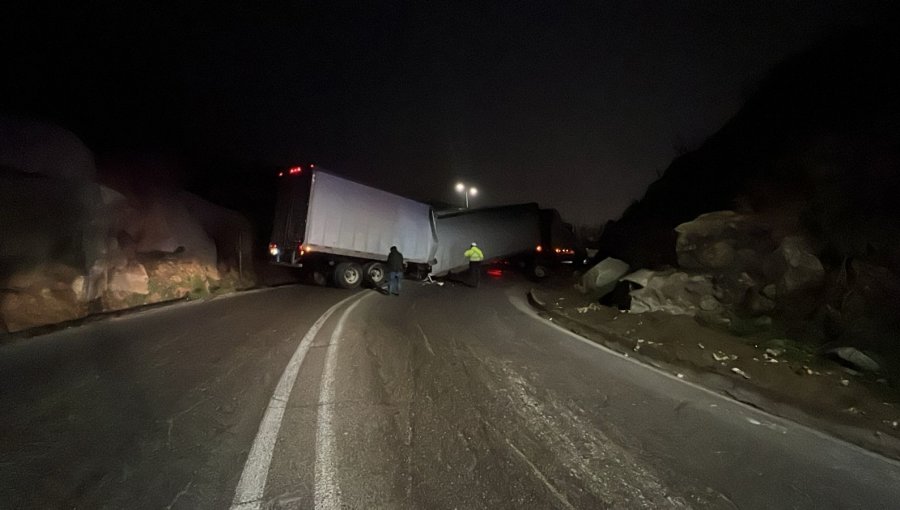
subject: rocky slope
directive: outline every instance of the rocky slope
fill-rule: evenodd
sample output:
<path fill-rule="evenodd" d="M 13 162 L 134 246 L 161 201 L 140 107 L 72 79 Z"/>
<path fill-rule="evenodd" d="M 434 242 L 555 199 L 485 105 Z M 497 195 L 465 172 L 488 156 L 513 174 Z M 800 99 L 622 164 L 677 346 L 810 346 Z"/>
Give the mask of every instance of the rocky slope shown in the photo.
<path fill-rule="evenodd" d="M 0 320 L 0 330 L 15 331 L 79 318 L 91 313 L 114 310 L 185 297 L 197 297 L 253 284 L 252 258 L 253 230 L 243 217 L 186 192 L 154 183 L 128 186 L 128 171 L 113 172 L 124 178 L 105 186 L 99 182 L 92 153 L 74 134 L 49 124 L 4 118 L 0 124 L 0 205 Z"/>
<path fill-rule="evenodd" d="M 738 114 L 697 150 L 679 157 L 620 220 L 608 224 L 601 241 L 601 256 L 615 256 L 637 268 L 666 269 L 665 282 L 657 282 L 658 299 L 682 298 L 711 321 L 755 329 L 759 326 L 818 347 L 853 346 L 881 357 L 887 370 L 900 366 L 900 305 L 900 152 L 900 81 L 894 71 L 900 67 L 900 36 L 890 30 L 874 29 L 840 35 L 776 67 Z"/>

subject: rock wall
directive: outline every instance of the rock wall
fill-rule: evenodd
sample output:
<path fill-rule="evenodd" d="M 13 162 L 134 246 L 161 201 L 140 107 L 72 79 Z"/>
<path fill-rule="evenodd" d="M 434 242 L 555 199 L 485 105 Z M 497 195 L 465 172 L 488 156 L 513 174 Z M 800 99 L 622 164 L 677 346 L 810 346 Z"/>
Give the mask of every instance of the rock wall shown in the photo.
<path fill-rule="evenodd" d="M 644 301 L 686 300 L 693 314 L 741 333 L 764 330 L 821 346 L 835 343 L 873 350 L 889 357 L 900 368 L 900 241 L 900 122 L 900 102 L 897 98 L 900 80 L 892 70 L 900 66 L 900 32 L 886 26 L 838 35 L 776 67 L 733 119 L 696 150 L 675 159 L 660 179 L 616 221 L 607 225 L 600 241 L 598 258 L 616 257 L 636 268 L 651 269 L 668 282 L 655 288 L 679 288 L 676 296 L 645 291 Z M 705 303 L 678 283 L 675 273 L 708 278 L 713 286 Z"/>
<path fill-rule="evenodd" d="M 674 247 L 679 267 L 660 270 L 643 269 L 624 277 L 624 281 L 639 288 L 631 291 L 628 307 L 632 313 L 661 312 L 692 316 L 709 325 L 724 328 L 737 335 L 759 335 L 797 340 L 828 350 L 836 347 L 871 353 L 890 362 L 885 367 L 900 367 L 900 349 L 896 340 L 900 331 L 900 280 L 891 269 L 857 258 L 848 258 L 836 266 L 824 265 L 821 258 L 825 250 L 822 243 L 803 231 L 786 232 L 767 223 L 771 218 L 731 211 L 706 213 L 676 227 L 677 239 Z"/>
<path fill-rule="evenodd" d="M 97 183 L 92 153 L 72 134 L 60 128 L 34 122 L 0 119 L 0 202 L 4 211 L 0 216 L 0 327 L 10 332 L 80 318 L 90 313 L 115 310 L 184 297 L 196 297 L 253 285 L 252 256 L 253 233 L 249 223 L 239 215 L 180 190 L 145 185 L 120 192 Z"/>

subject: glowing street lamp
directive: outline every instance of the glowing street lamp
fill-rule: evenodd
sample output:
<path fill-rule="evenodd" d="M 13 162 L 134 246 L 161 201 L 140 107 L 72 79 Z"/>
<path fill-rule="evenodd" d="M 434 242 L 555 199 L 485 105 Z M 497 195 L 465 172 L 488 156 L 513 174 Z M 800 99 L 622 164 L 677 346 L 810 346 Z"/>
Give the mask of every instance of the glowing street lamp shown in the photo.
<path fill-rule="evenodd" d="M 464 184 L 460 182 L 456 184 L 456 191 L 460 193 L 464 194 L 466 207 L 468 210 L 469 206 L 469 197 L 471 196 L 473 197 L 477 195 L 478 191 L 475 187 L 468 187 Z"/>

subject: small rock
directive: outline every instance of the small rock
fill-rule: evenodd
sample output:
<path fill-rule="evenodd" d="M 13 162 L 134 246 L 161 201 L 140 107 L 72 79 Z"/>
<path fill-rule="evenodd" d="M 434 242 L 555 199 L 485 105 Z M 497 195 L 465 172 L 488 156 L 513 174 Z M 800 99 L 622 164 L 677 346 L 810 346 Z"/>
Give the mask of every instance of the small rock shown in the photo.
<path fill-rule="evenodd" d="M 784 349 L 778 348 L 767 348 L 765 352 L 771 356 L 775 357 L 779 356 L 784 353 Z"/>
<path fill-rule="evenodd" d="M 717 361 L 721 362 L 729 360 L 730 358 L 729 356 L 721 351 L 717 351 L 712 353 L 712 357 L 713 357 L 715 361 Z"/>
<path fill-rule="evenodd" d="M 846 379 L 841 379 L 840 383 L 844 386 L 849 386 L 850 381 Z"/>
<path fill-rule="evenodd" d="M 699 304 L 701 310 L 708 311 L 714 311 L 720 309 L 720 304 L 718 300 L 714 296 L 710 295 L 705 295 L 701 297 Z"/>
<path fill-rule="evenodd" d="M 750 376 L 747 373 L 740 369 L 736 367 L 732 367 L 731 370 L 732 372 L 741 376 L 746 379 L 750 380 Z"/>
<path fill-rule="evenodd" d="M 697 343 L 697 346 L 701 349 L 705 349 L 705 346 L 701 343 Z"/>

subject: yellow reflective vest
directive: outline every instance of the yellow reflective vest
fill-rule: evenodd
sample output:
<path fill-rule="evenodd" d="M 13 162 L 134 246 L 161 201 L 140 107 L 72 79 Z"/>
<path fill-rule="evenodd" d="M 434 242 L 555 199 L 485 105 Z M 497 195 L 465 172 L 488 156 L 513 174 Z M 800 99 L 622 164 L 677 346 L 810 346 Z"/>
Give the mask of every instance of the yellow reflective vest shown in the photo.
<path fill-rule="evenodd" d="M 476 262 L 483 261 L 484 255 L 482 251 L 476 246 L 472 246 L 467 250 L 465 251 L 464 255 L 469 261 Z"/>

